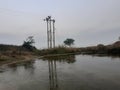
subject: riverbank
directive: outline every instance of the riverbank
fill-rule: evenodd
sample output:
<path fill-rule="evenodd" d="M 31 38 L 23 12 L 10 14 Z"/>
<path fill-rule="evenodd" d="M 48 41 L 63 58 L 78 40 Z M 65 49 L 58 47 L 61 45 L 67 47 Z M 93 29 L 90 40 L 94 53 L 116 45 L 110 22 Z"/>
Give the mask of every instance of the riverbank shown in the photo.
<path fill-rule="evenodd" d="M 3 64 L 15 62 L 24 60 L 28 60 L 32 59 L 36 56 L 34 51 L 31 51 L 21 46 L 11 45 L 0 44 L 0 65 L 4 65 Z"/>
<path fill-rule="evenodd" d="M 86 55 L 90 55 L 91 56 L 92 55 L 93 57 L 96 56 L 102 57 L 106 57 L 106 56 L 114 58 L 119 57 L 120 59 L 120 56 L 116 55 L 110 55 L 102 54 L 85 54 L 71 53 L 66 53 L 64 54 L 51 54 L 42 56 L 30 55 L 25 56 L 27 55 L 23 56 L 17 56 L 16 58 L 14 57 L 15 58 L 10 57 L 4 58 L 4 60 L 0 58 L 0 68 L 2 66 L 6 66 L 19 63 L 26 62 L 38 59 L 44 59 L 42 60 L 46 59 L 49 60 L 53 59 L 56 60 L 56 58 L 60 60 L 63 60 L 65 56 L 66 57 L 70 57 L 66 59 L 65 57 L 66 61 L 70 62 L 71 60 L 71 59 L 75 60 L 72 58 L 71 57 L 71 56 L 80 55 L 84 55 L 82 56 Z"/>
<path fill-rule="evenodd" d="M 38 56 L 32 55 L 14 55 L 14 57 L 10 56 L 1 56 L 0 59 L 0 67 L 2 65 L 15 63 L 19 62 L 32 60 L 36 58 Z"/>
<path fill-rule="evenodd" d="M 22 61 L 33 60 L 31 59 L 42 57 L 40 56 L 48 57 L 55 56 L 68 55 L 72 54 L 73 55 L 78 54 L 87 55 L 85 54 L 90 55 L 96 56 L 94 55 L 101 56 L 120 56 L 120 41 L 118 41 L 114 43 L 109 45 L 104 45 L 100 44 L 96 46 L 85 47 L 81 48 L 76 48 L 61 46 L 63 47 L 57 47 L 49 49 L 43 49 L 41 50 L 35 49 L 32 51 L 29 50 L 25 48 L 20 46 L 6 45 L 0 45 L 0 65 L 8 63 L 12 63 Z"/>
<path fill-rule="evenodd" d="M 99 44 L 95 46 L 91 46 L 87 47 L 79 48 L 80 51 L 78 51 L 82 54 L 92 54 L 90 55 L 94 54 L 98 54 L 107 55 L 116 56 L 120 56 L 120 41 L 116 41 L 115 43 L 107 45 Z"/>

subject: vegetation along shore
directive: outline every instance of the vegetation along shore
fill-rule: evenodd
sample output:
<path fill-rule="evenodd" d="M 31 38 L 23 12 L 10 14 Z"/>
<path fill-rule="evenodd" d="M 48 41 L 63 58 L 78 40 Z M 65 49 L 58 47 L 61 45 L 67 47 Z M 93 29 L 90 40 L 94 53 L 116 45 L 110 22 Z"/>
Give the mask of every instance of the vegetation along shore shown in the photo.
<path fill-rule="evenodd" d="M 74 48 L 68 45 L 72 45 L 70 44 L 67 45 L 69 46 L 66 46 L 67 44 L 66 45 L 53 48 L 49 49 L 40 49 L 42 50 L 37 49 L 34 45 L 33 47 L 34 40 L 33 37 L 28 37 L 21 46 L 14 45 L 10 45 L 0 44 L 0 65 L 3 64 L 12 62 L 16 61 L 27 60 L 31 60 L 37 57 L 37 58 L 43 56 L 53 56 L 74 54 L 98 54 L 111 55 L 115 55 L 120 56 L 120 41 L 116 41 L 115 43 L 107 45 L 99 44 L 95 46 L 91 46 L 87 47 L 75 48 L 74 46 Z"/>

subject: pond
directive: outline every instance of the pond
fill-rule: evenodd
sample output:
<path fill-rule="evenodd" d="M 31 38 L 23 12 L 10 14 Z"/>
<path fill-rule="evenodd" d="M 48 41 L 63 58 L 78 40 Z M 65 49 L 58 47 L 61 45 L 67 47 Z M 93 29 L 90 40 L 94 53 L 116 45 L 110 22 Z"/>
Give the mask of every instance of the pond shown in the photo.
<path fill-rule="evenodd" d="M 0 70 L 0 90 L 120 90 L 120 58 L 115 57 L 101 56 L 80 55 L 72 55 L 68 56 L 69 55 L 62 57 L 51 57 L 40 59 L 33 60 L 15 64 L 13 64 L 1 67 Z"/>

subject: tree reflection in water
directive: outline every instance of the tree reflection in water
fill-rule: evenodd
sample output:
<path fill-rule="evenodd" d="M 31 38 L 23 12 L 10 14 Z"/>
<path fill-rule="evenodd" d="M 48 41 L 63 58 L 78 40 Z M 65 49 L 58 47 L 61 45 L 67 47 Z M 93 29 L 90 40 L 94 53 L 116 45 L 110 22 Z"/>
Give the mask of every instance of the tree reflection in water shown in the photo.
<path fill-rule="evenodd" d="M 30 60 L 32 61 L 27 61 L 16 63 L 15 63 L 8 65 L 8 67 L 13 69 L 11 70 L 14 72 L 16 72 L 18 67 L 22 67 L 26 70 L 30 72 L 30 74 L 34 74 L 34 68 L 35 70 L 34 64 L 34 60 Z"/>
<path fill-rule="evenodd" d="M 46 56 L 41 59 L 50 61 L 52 60 L 53 61 L 62 62 L 73 63 L 77 60 L 75 60 L 75 55 L 63 55 L 59 56 Z"/>
<path fill-rule="evenodd" d="M 75 55 L 66 55 L 64 56 L 49 56 L 51 57 L 47 56 L 49 57 L 44 57 L 43 60 L 48 60 L 49 74 L 49 80 L 50 86 L 50 90 L 58 90 L 59 88 L 57 74 L 57 72 L 56 65 L 57 67 L 56 62 L 61 62 L 74 63 L 75 61 Z"/>

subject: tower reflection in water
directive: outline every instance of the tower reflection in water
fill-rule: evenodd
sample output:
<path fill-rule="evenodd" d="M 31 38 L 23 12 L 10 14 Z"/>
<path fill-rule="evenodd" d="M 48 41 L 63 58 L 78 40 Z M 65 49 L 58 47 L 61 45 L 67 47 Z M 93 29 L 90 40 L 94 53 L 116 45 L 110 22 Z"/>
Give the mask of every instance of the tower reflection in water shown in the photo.
<path fill-rule="evenodd" d="M 59 81 L 58 83 L 57 70 L 57 64 L 56 66 L 57 62 L 61 62 L 74 63 L 75 61 L 75 55 L 67 55 L 63 56 L 58 56 L 50 57 L 52 56 L 48 57 L 50 56 L 44 57 L 44 60 L 48 60 L 49 76 L 50 90 L 59 90 L 59 84 L 58 86 Z"/>
<path fill-rule="evenodd" d="M 57 74 L 56 65 L 56 60 L 48 60 L 49 72 L 49 80 L 50 86 L 50 90 L 57 90 L 58 88 Z"/>

